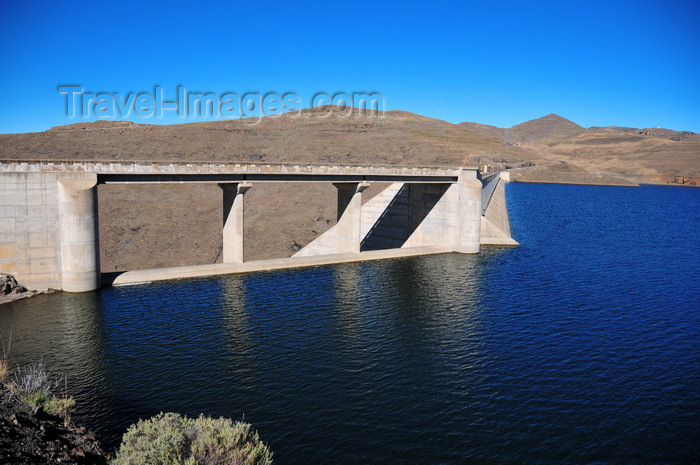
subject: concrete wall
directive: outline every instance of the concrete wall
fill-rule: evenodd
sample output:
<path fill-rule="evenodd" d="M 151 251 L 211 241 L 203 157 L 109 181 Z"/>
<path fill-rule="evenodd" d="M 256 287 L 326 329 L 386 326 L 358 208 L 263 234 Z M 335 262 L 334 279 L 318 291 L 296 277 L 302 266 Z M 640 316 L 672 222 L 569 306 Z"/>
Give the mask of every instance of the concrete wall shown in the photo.
<path fill-rule="evenodd" d="M 461 253 L 478 253 L 480 245 L 482 186 L 474 171 L 465 171 L 458 182 L 453 184 L 414 184 L 394 183 L 364 205 L 361 210 L 361 251 L 430 246 L 447 247 Z M 337 253 L 335 246 L 337 233 L 334 226 L 298 252 L 294 256 L 308 256 Z"/>
<path fill-rule="evenodd" d="M 140 165 L 94 164 L 95 170 L 86 170 L 80 165 L 42 165 L 15 163 L 0 165 L 0 271 L 14 274 L 23 284 L 36 289 L 54 288 L 72 292 L 89 291 L 100 287 L 99 242 L 97 227 L 97 190 L 98 172 L 102 182 L 162 182 L 161 178 L 143 178 Z M 336 183 L 339 193 L 339 223 L 294 256 L 305 256 L 386 249 L 434 246 L 463 253 L 477 253 L 482 243 L 515 244 L 510 235 L 503 184 L 492 184 L 485 195 L 477 171 L 470 169 L 442 173 L 435 169 L 365 168 L 385 182 L 384 176 L 411 177 L 408 183 L 395 183 L 361 207 L 361 194 L 368 183 L 351 181 L 355 175 Z M 224 243 L 233 252 L 225 255 L 225 261 L 243 262 L 242 222 L 243 214 L 243 193 L 251 184 L 236 181 L 234 192 L 224 185 Z M 295 181 L 310 180 L 317 166 L 284 168 L 298 171 Z M 173 170 L 206 169 L 200 166 L 167 166 Z M 188 181 L 213 182 L 220 181 L 220 177 L 204 177 Z M 147 169 L 162 170 L 161 166 L 151 165 Z M 424 175 L 426 180 L 416 181 L 418 175 Z M 262 166 L 260 173 L 273 168 Z"/>
<path fill-rule="evenodd" d="M 511 236 L 511 232 L 507 208 L 505 187 L 509 179 L 506 173 L 500 173 L 500 175 L 492 179 L 488 185 L 484 189 L 486 193 L 488 188 L 488 196 L 481 221 L 481 245 L 519 245 Z"/>
<path fill-rule="evenodd" d="M 35 289 L 61 288 L 60 251 L 58 224 L 58 185 L 56 175 L 44 173 L 5 173 L 0 176 L 0 270 L 14 275 L 23 284 Z"/>
<path fill-rule="evenodd" d="M 99 287 L 98 245 L 96 216 L 96 175 L 87 173 L 71 173 L 20 172 L 0 174 L 0 271 L 13 274 L 23 284 L 30 288 L 42 290 L 51 288 L 80 292 Z"/>
<path fill-rule="evenodd" d="M 396 192 L 394 196 L 379 215 L 363 237 L 361 250 L 365 251 L 426 245 L 434 245 L 430 238 L 424 237 L 425 221 L 435 222 L 433 218 L 441 199 L 450 186 L 445 184 L 403 184 Z M 438 227 L 443 225 L 434 225 Z"/>

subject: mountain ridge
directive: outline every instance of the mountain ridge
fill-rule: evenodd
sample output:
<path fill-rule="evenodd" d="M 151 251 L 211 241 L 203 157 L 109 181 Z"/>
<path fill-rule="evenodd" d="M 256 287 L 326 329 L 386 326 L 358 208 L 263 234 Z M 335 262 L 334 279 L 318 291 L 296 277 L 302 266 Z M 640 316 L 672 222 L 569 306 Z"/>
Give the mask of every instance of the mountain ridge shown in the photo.
<path fill-rule="evenodd" d="M 509 128 L 507 141 L 505 129 L 475 123 L 458 125 L 404 111 L 391 111 L 382 116 L 323 114 L 324 109 L 263 119 L 256 124 L 239 120 L 212 121 L 171 125 L 138 124 L 114 121 L 80 122 L 35 133 L 0 135 L 0 159 L 140 161 L 197 161 L 399 165 L 404 166 L 481 166 L 491 171 L 508 168 L 514 181 L 631 185 L 639 183 L 670 183 L 690 185 L 700 184 L 700 136 L 688 131 L 610 127 L 586 129 L 553 113 Z M 103 272 L 211 263 L 221 261 L 221 190 L 213 184 L 148 185 L 98 185 L 100 254 Z M 336 220 L 336 191 L 330 183 L 257 183 L 246 195 L 245 226 L 246 260 L 289 256 L 333 225 Z M 366 201 L 384 187 L 378 183 L 362 193 Z M 174 220 L 183 227 L 172 228 Z"/>
<path fill-rule="evenodd" d="M 54 127 L 42 132 L 0 135 L 0 159 L 60 159 L 79 160 L 96 159 L 130 161 L 209 161 L 437 166 L 479 166 L 490 165 L 491 169 L 518 169 L 518 176 L 537 166 L 540 179 L 548 166 L 566 163 L 570 172 L 604 173 L 621 178 L 620 183 L 668 183 L 697 184 L 699 173 L 700 135 L 691 132 L 657 128 L 636 128 L 613 126 L 585 128 L 566 118 L 553 113 L 506 128 L 471 122 L 457 124 L 401 110 L 391 110 L 382 115 L 361 114 L 359 108 L 350 112 L 327 106 L 253 120 L 221 120 L 169 125 L 139 124 L 128 121 L 108 121 L 80 122 Z M 566 182 L 572 174 L 557 181 L 562 172 L 561 166 L 549 176 L 552 182 Z"/>

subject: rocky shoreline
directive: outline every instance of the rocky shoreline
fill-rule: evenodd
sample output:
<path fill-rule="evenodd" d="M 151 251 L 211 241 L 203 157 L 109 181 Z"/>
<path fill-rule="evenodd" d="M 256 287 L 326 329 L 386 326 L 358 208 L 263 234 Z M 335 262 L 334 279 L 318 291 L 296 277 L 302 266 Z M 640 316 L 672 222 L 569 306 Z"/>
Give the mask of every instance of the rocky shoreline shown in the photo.
<path fill-rule="evenodd" d="M 19 398 L 7 383 L 0 381 L 0 465 L 43 465 L 66 464 L 97 465 L 108 464 L 108 456 L 93 433 L 70 423 L 65 424 L 62 418 L 49 414 L 41 407 L 32 406 Z M 9 273 L 0 273 L 0 304 L 41 294 L 56 292 L 55 290 L 43 291 L 30 290 L 23 286 Z M 8 369 L 4 345 L 0 360 L 5 369 Z M 6 370 L 3 376 L 9 375 Z"/>
<path fill-rule="evenodd" d="M 0 383 L 0 463 L 7 465 L 44 465 L 65 464 L 98 465 L 108 464 L 108 455 L 101 445 L 95 434 L 72 424 L 65 425 L 61 418 L 48 414 L 40 407 L 34 407 L 17 398 L 5 384 Z"/>
<path fill-rule="evenodd" d="M 0 305 L 9 302 L 37 295 L 59 292 L 53 289 L 45 291 L 30 290 L 19 283 L 13 275 L 0 272 Z"/>

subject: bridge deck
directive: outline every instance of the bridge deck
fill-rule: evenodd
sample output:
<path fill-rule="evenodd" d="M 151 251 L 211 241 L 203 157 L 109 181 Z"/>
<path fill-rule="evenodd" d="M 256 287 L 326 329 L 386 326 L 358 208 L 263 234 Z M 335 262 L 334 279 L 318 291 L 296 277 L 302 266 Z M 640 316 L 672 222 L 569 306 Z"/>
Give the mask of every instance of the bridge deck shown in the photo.
<path fill-rule="evenodd" d="M 0 172 L 47 173 L 96 173 L 100 183 L 154 182 L 154 183 L 268 181 L 290 181 L 295 182 L 306 181 L 359 182 L 363 181 L 396 182 L 451 183 L 456 182 L 462 168 L 434 167 L 406 167 L 396 166 L 339 164 L 333 165 L 313 164 L 197 162 L 165 161 L 166 162 L 128 161 L 32 160 L 0 160 Z M 476 171 L 476 168 L 463 168 Z"/>

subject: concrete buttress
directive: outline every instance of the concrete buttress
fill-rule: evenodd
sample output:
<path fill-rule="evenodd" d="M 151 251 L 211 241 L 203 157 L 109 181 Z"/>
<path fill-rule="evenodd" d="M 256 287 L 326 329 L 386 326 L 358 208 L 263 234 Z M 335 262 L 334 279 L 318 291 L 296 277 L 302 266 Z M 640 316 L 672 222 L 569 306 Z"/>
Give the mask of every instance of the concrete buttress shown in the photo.
<path fill-rule="evenodd" d="M 349 182 L 345 183 L 333 183 L 338 191 L 338 200 L 337 223 L 336 227 L 337 233 L 337 238 L 336 253 L 359 253 L 361 242 L 361 194 L 370 184 L 366 182 Z"/>
<path fill-rule="evenodd" d="M 482 184 L 477 172 L 472 170 L 462 170 L 457 184 L 459 191 L 458 215 L 459 219 L 459 234 L 458 241 L 455 247 L 455 251 L 461 253 L 478 253 L 480 250 L 480 233 L 482 202 Z"/>
<path fill-rule="evenodd" d="M 222 183 L 218 184 L 223 191 L 223 263 L 242 263 L 244 260 L 244 195 L 253 185 L 246 182 L 240 183 Z"/>

